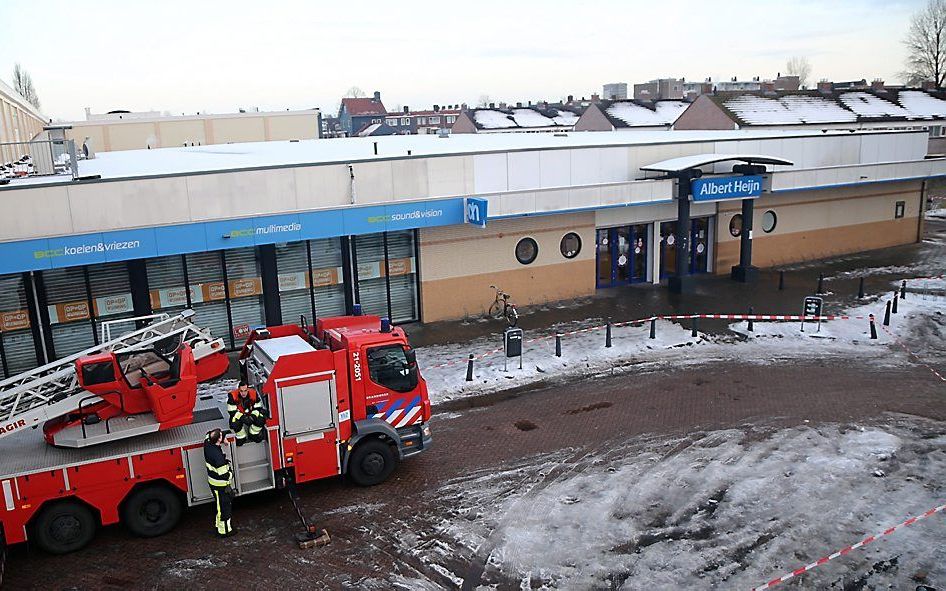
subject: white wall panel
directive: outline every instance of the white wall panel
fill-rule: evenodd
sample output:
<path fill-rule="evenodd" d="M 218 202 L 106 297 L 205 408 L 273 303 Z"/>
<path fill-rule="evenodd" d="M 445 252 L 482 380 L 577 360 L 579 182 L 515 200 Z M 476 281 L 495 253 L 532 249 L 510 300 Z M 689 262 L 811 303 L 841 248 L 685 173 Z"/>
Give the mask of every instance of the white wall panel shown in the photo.
<path fill-rule="evenodd" d="M 588 187 L 586 188 L 580 188 L 569 190 L 569 198 L 568 205 L 570 209 L 576 209 L 594 207 L 600 204 L 601 194 L 601 187 Z"/>
<path fill-rule="evenodd" d="M 443 157 L 427 159 L 427 175 L 428 193 L 431 197 L 462 196 L 467 192 L 465 181 L 464 157 Z"/>
<path fill-rule="evenodd" d="M 392 161 L 383 161 L 379 162 L 372 162 L 354 163 L 355 185 L 356 203 L 361 204 L 393 201 L 395 196 L 393 178 Z"/>
<path fill-rule="evenodd" d="M 191 222 L 186 185 L 182 177 L 169 179 L 145 179 L 135 182 L 118 182 L 86 185 L 76 184 L 69 186 L 69 200 L 73 218 L 73 231 L 79 233 Z"/>
<path fill-rule="evenodd" d="M 569 150 L 571 177 L 572 184 L 577 186 L 595 184 L 599 183 L 601 178 L 600 167 L 601 156 L 600 149 L 594 148 L 588 149 L 579 149 Z"/>
<path fill-rule="evenodd" d="M 0 197 L 4 202 L 4 215 L 0 216 L 0 239 L 11 240 L 68 234 L 74 231 L 68 190 L 66 186 L 31 188 L 21 194 L 13 192 L 0 192 Z"/>
<path fill-rule="evenodd" d="M 600 149 L 600 182 L 621 182 L 630 180 L 628 154 L 628 148 L 624 147 L 616 147 L 614 148 L 604 148 Z"/>
<path fill-rule="evenodd" d="M 527 151 L 525 152 L 511 152 L 507 154 L 508 170 L 508 190 L 512 191 L 519 190 L 539 188 L 541 186 L 540 171 L 540 151 Z"/>
<path fill-rule="evenodd" d="M 506 154 L 484 154 L 472 156 L 474 185 L 473 190 L 474 194 L 499 192 L 508 190 L 508 171 Z"/>
<path fill-rule="evenodd" d="M 427 169 L 428 159 L 417 158 L 413 159 L 392 161 L 391 166 L 393 182 L 393 197 L 395 201 L 402 200 L 420 199 L 428 196 Z"/>
<path fill-rule="evenodd" d="M 552 150 L 540 152 L 540 187 L 568 187 L 572 184 L 571 175 L 571 154 L 572 150 Z"/>
<path fill-rule="evenodd" d="M 569 208 L 569 189 L 556 189 L 552 190 L 541 191 L 535 194 L 535 211 L 542 212 L 557 211 Z"/>
<path fill-rule="evenodd" d="M 292 169 L 277 169 L 273 170 L 247 171 L 190 176 L 186 178 L 192 220 L 197 221 L 292 211 L 297 209 L 295 197 L 294 173 Z"/>
<path fill-rule="evenodd" d="M 302 210 L 345 205 L 350 204 L 350 175 L 346 165 L 331 165 L 327 166 L 294 168 L 297 206 Z"/>
<path fill-rule="evenodd" d="M 861 137 L 861 149 L 859 163 L 866 164 L 880 162 L 884 160 L 881 156 L 881 146 L 884 136 L 874 135 L 865 135 Z"/>

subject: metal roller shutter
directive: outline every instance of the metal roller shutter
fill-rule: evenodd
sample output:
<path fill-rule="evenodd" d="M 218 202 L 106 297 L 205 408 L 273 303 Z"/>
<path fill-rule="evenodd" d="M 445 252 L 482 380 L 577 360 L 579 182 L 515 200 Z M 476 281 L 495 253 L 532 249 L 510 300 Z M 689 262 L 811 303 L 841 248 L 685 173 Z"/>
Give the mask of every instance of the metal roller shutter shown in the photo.
<path fill-rule="evenodd" d="M 150 293 L 151 309 L 156 313 L 160 312 L 174 314 L 187 307 L 187 301 L 183 257 L 179 255 L 152 258 L 146 261 L 146 269 Z"/>
<path fill-rule="evenodd" d="M 57 358 L 64 357 L 94 345 L 93 328 L 89 320 L 91 315 L 88 306 L 88 296 L 86 290 L 85 275 L 82 267 L 70 267 L 72 268 L 54 269 L 41 272 L 45 290 L 45 295 L 50 321 L 53 344 Z"/>
<path fill-rule="evenodd" d="M 88 265 L 89 281 L 93 302 L 93 311 L 96 318 L 102 321 L 113 321 L 134 316 L 134 309 L 127 264 L 122 262 Z M 115 335 L 135 330 L 135 324 L 130 321 L 116 324 L 112 324 L 111 334 Z M 95 330 L 101 334 L 101 322 L 96 322 Z"/>
<path fill-rule="evenodd" d="M 33 335 L 30 329 L 30 320 L 28 310 L 29 305 L 22 275 L 10 275 L 0 277 L 0 338 L 2 342 L 3 352 L 9 375 L 14 375 L 37 366 Z M 0 374 L 4 378 L 8 377 L 0 364 Z"/>
<path fill-rule="evenodd" d="M 287 324 L 299 322 L 300 316 L 304 315 L 309 323 L 313 318 L 308 276 L 308 266 L 307 244 L 302 241 L 281 246 L 277 245 L 276 250 L 277 271 L 278 275 L 280 304 L 282 315 L 282 323 Z"/>
<path fill-rule="evenodd" d="M 209 329 L 214 337 L 223 337 L 227 343 L 232 344 L 229 338 L 229 325 L 223 285 L 223 263 L 220 251 L 189 254 L 185 256 L 185 261 L 192 299 L 192 307 L 195 312 L 195 321 L 199 326 Z"/>
<path fill-rule="evenodd" d="M 231 330 L 234 338 L 234 346 L 240 346 L 253 328 L 264 326 L 261 275 L 255 247 L 249 247 L 224 251 L 229 285 L 230 308 L 232 320 Z"/>
<path fill-rule="evenodd" d="M 357 257 L 357 274 L 359 290 L 359 300 L 364 314 L 371 314 L 388 317 L 386 280 L 383 273 L 384 257 L 383 234 L 371 234 L 354 237 L 353 242 Z"/>
<path fill-rule="evenodd" d="M 390 232 L 387 237 L 388 245 L 388 265 L 391 296 L 391 317 L 393 322 L 404 322 L 418 320 L 417 278 L 415 254 L 414 231 Z"/>
<path fill-rule="evenodd" d="M 345 293 L 345 286 L 343 282 L 341 240 L 337 238 L 310 240 L 309 245 L 311 256 L 311 274 L 316 306 L 315 314 L 320 317 L 338 316 L 346 314 Z"/>

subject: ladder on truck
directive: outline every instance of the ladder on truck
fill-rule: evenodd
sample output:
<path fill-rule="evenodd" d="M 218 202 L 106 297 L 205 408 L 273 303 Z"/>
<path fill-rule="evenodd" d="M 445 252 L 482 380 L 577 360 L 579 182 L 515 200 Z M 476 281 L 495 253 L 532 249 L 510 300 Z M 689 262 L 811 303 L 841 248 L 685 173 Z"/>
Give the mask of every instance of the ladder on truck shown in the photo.
<path fill-rule="evenodd" d="M 214 339 L 208 330 L 199 327 L 191 321 L 195 311 L 188 309 L 174 316 L 163 315 L 156 321 L 145 327 L 34 369 L 9 378 L 0 382 L 0 438 L 29 426 L 33 426 L 78 409 L 81 400 L 91 401 L 90 394 L 80 387 L 75 371 L 74 362 L 81 357 L 107 352 L 118 353 L 155 348 L 172 351 L 182 343 L 187 343 L 192 347 L 196 361 L 223 348 L 222 339 Z"/>

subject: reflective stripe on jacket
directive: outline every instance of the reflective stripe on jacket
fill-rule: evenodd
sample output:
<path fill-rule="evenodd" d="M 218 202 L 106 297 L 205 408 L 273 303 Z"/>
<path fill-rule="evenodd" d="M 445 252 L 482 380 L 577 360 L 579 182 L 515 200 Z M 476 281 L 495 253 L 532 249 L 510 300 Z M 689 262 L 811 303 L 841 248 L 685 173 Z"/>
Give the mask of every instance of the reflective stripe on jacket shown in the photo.
<path fill-rule="evenodd" d="M 222 489 L 232 484 L 232 473 L 230 465 L 219 446 L 212 443 L 208 440 L 204 441 L 204 449 L 205 463 L 207 471 L 208 483 L 212 489 Z"/>

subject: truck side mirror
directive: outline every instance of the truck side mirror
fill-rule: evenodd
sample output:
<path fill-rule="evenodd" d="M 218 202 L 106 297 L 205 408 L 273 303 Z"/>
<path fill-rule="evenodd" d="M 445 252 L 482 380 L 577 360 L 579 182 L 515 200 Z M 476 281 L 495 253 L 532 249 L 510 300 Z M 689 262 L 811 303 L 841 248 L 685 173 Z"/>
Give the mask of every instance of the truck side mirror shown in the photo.
<path fill-rule="evenodd" d="M 416 352 L 411 348 L 406 348 L 404 351 L 405 355 L 408 365 L 412 367 L 416 366 L 417 361 L 416 358 Z"/>

